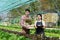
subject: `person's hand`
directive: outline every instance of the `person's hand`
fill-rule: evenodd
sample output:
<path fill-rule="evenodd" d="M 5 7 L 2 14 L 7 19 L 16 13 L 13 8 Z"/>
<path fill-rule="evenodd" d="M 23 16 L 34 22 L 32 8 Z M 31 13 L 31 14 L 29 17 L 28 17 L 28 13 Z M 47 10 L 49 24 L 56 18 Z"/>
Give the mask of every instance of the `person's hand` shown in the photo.
<path fill-rule="evenodd" d="M 28 24 L 27 29 L 34 29 L 34 26 L 33 25 L 29 25 Z"/>
<path fill-rule="evenodd" d="M 44 27 L 43 27 L 44 29 L 46 28 Z"/>
<path fill-rule="evenodd" d="M 31 27 L 34 27 L 34 25 L 31 25 Z"/>
<path fill-rule="evenodd" d="M 28 29 L 32 26 L 30 25 L 28 25 L 27 24 L 26 29 Z"/>

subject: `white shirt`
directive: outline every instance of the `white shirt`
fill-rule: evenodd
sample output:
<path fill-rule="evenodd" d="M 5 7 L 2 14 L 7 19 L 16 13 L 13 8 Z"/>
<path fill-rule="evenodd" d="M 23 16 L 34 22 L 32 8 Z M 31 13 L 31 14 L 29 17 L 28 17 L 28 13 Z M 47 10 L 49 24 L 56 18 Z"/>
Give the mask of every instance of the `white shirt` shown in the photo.
<path fill-rule="evenodd" d="M 42 21 L 43 26 L 45 26 L 45 21 L 42 20 L 36 21 L 35 22 L 35 27 L 37 22 L 41 22 Z"/>

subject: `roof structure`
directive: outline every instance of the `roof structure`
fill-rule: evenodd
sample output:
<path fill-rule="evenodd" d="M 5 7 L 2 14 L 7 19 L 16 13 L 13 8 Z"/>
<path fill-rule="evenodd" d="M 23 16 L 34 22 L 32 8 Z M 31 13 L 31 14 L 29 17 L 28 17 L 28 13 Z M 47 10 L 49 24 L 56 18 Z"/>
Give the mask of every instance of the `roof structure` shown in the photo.
<path fill-rule="evenodd" d="M 25 4 L 28 4 L 37 0 L 0 0 L 0 13 L 11 10 L 15 8 L 19 7 Z"/>

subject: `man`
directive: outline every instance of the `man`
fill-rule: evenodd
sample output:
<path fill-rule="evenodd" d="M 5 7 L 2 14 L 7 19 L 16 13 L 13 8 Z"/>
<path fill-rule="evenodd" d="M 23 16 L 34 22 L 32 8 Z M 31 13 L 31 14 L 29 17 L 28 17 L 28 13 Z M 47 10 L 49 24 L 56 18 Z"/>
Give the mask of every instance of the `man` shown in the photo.
<path fill-rule="evenodd" d="M 25 15 L 22 15 L 20 25 L 21 23 L 22 29 L 22 33 L 24 33 L 29 34 L 30 30 L 30 29 L 28 28 L 32 26 L 30 25 L 25 22 L 27 18 L 28 19 L 31 19 L 30 15 L 29 17 L 30 11 L 31 10 L 27 9 L 25 11 Z"/>

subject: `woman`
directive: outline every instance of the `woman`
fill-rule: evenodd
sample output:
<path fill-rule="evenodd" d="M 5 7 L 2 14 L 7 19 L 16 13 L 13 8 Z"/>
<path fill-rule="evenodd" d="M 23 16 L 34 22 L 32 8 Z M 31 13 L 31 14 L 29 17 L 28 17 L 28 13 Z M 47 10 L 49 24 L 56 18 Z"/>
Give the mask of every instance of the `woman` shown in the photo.
<path fill-rule="evenodd" d="M 35 23 L 36 30 L 36 34 L 44 34 L 45 23 L 42 19 L 42 15 L 41 14 L 37 14 L 37 19 Z"/>

